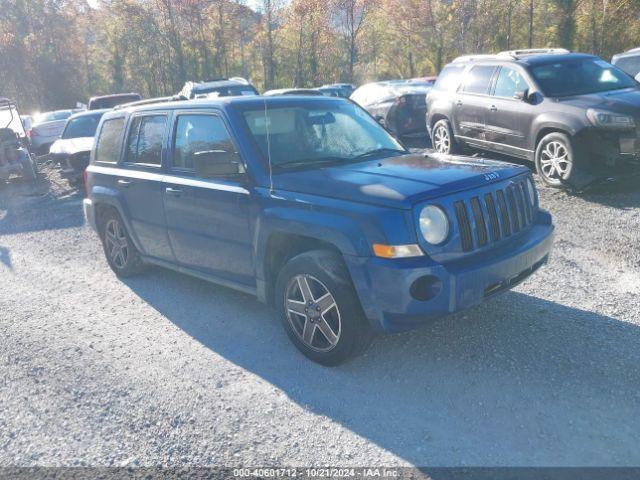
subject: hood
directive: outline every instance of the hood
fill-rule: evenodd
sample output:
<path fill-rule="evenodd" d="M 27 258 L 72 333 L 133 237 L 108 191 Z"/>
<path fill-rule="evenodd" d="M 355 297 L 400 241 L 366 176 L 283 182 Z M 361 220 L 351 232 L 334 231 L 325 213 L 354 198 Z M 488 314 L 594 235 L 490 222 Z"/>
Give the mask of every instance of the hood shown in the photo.
<path fill-rule="evenodd" d="M 629 88 L 627 89 L 617 90 L 584 95 L 560 98 L 559 103 L 572 105 L 582 109 L 595 108 L 630 115 L 640 119 L 640 89 L 636 88 Z"/>
<path fill-rule="evenodd" d="M 390 207 L 408 209 L 422 201 L 475 188 L 506 179 L 529 171 L 527 168 L 493 160 L 435 154 L 410 154 L 400 156 L 351 164 L 299 171 L 279 173 L 273 176 L 274 188 L 282 190 Z"/>
<path fill-rule="evenodd" d="M 79 137 L 81 138 L 63 139 L 57 139 L 52 145 L 50 149 L 50 153 L 56 155 L 73 155 L 77 153 L 91 151 L 94 141 L 94 137 Z"/>

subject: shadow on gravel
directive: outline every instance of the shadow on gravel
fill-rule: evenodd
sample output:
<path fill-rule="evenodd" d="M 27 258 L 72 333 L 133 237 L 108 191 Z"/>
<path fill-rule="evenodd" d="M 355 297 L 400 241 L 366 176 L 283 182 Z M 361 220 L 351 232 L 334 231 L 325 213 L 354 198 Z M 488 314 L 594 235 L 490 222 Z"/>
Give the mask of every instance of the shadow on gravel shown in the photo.
<path fill-rule="evenodd" d="M 82 210 L 82 194 L 76 190 L 52 181 L 49 175 L 40 172 L 37 183 L 33 184 L 18 178 L 12 178 L 10 182 L 0 185 L 0 236 L 12 234 L 78 227 L 84 225 L 84 218 Z"/>
<path fill-rule="evenodd" d="M 640 427 L 640 368 L 640 328 L 615 319 L 510 291 L 487 304 L 466 313 L 435 321 L 417 332 L 378 339 L 366 355 L 338 368 L 328 369 L 309 362 L 294 349 L 273 313 L 251 297 L 168 271 L 153 269 L 146 276 L 126 281 L 131 289 L 170 321 L 217 354 L 277 386 L 301 406 L 330 419 L 416 465 L 444 466 L 461 465 L 631 465 L 640 463 L 636 440 Z"/>

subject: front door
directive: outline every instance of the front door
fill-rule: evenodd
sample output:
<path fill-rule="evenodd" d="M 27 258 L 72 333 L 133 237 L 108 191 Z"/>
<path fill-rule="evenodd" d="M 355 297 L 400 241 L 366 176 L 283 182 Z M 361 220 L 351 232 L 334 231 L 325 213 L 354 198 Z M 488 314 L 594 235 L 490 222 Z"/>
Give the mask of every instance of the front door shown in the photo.
<path fill-rule="evenodd" d="M 529 152 L 526 148 L 526 127 L 530 121 L 530 110 L 535 107 L 521 98 L 524 93 L 530 89 L 522 75 L 515 69 L 503 66 L 498 73 L 487 116 L 486 139 L 491 144 L 487 145 L 493 150 L 526 158 Z"/>
<path fill-rule="evenodd" d="M 172 158 L 170 170 L 163 180 L 163 198 L 169 236 L 177 261 L 183 266 L 249 286 L 255 285 L 252 245 L 249 229 L 249 215 L 250 197 L 243 165 L 222 116 L 216 113 L 184 112 L 176 114 L 173 139 Z M 226 173 L 215 174 L 216 170 L 223 170 L 226 162 L 230 168 Z M 216 169 L 207 168 L 206 162 L 216 163 Z"/>
<path fill-rule="evenodd" d="M 136 116 L 130 121 L 124 157 L 119 169 L 116 182 L 117 188 L 123 199 L 123 208 L 132 228 L 133 234 L 138 240 L 145 255 L 166 260 L 173 260 L 173 254 L 170 247 L 166 227 L 163 206 L 162 173 L 161 168 L 163 151 L 167 136 L 168 116 L 163 112 Z"/>
<path fill-rule="evenodd" d="M 454 131 L 456 136 L 471 144 L 480 146 L 484 145 L 487 109 L 491 82 L 496 68 L 495 66 L 478 65 L 473 67 L 465 74 L 464 79 L 457 93 L 454 108 Z"/>

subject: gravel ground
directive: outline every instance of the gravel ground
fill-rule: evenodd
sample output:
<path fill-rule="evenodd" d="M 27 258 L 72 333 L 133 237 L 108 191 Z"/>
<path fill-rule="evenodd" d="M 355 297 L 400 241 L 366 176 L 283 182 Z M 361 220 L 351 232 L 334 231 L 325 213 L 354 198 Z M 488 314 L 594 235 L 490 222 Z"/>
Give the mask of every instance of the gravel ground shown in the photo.
<path fill-rule="evenodd" d="M 83 223 L 80 195 L 69 190 L 51 174 L 35 190 L 17 181 L 0 189 L 0 466 L 59 465 L 224 465 L 333 465 L 526 466 L 640 466 L 640 188 L 632 181 L 577 196 L 540 187 L 541 204 L 555 215 L 557 239 L 552 262 L 521 286 L 471 311 L 437 321 L 416 332 L 378 339 L 366 355 L 342 367 L 330 370 L 308 362 L 293 348 L 273 314 L 252 297 L 158 268 L 123 283 L 107 267 L 96 235 Z"/>

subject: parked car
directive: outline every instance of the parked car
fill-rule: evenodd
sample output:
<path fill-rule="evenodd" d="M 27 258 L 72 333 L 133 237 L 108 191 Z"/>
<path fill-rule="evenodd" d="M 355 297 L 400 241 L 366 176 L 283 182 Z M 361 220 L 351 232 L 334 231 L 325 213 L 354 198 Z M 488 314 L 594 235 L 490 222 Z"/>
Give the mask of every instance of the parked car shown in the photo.
<path fill-rule="evenodd" d="M 67 120 L 75 111 L 68 109 L 41 113 L 34 116 L 33 124 L 30 131 L 27 132 L 31 143 L 31 148 L 34 153 L 41 155 L 49 153 L 49 149 L 55 140 L 59 138 L 66 124 Z"/>
<path fill-rule="evenodd" d="M 637 83 L 624 72 L 593 55 L 570 53 L 563 49 L 513 51 L 491 56 L 471 56 L 458 58 L 444 68 L 428 98 L 427 122 L 435 150 L 442 153 L 460 153 L 464 147 L 497 152 L 534 162 L 541 179 L 549 185 L 583 187 L 600 176 L 638 168 L 640 156 L 640 139 L 636 128 L 640 123 L 640 90 Z"/>
<path fill-rule="evenodd" d="M 344 98 L 349 98 L 350 94 L 347 89 L 336 86 L 325 86 L 314 89 L 324 94 L 322 95 Z"/>
<path fill-rule="evenodd" d="M 35 180 L 37 173 L 36 165 L 27 148 L 28 143 L 26 134 L 15 102 L 7 98 L 0 98 L 0 180 L 4 181 L 14 174 L 21 175 L 28 180 Z"/>
<path fill-rule="evenodd" d="M 101 121 L 87 174 L 88 198 L 83 201 L 85 216 L 101 237 L 107 261 L 117 276 L 125 277 L 139 273 L 145 264 L 159 265 L 254 294 L 262 301 L 274 305 L 292 342 L 310 359 L 326 365 L 336 365 L 365 348 L 373 332 L 399 332 L 423 325 L 430 320 L 476 305 L 520 283 L 547 261 L 554 231 L 550 214 L 540 209 L 529 169 L 491 160 L 409 153 L 363 109 L 348 100 L 325 97 L 274 96 L 156 104 L 107 112 Z"/>
<path fill-rule="evenodd" d="M 426 95 L 432 86 L 411 83 L 405 80 L 398 81 L 389 81 L 365 84 L 354 91 L 350 99 L 365 109 L 384 126 L 388 129 L 398 138 L 408 134 L 421 133 L 426 133 L 425 117 L 426 113 Z"/>
<path fill-rule="evenodd" d="M 324 87 L 338 88 L 342 91 L 342 95 L 340 95 L 344 98 L 349 98 L 354 91 L 356 90 L 356 86 L 352 84 L 348 83 L 334 83 L 336 84 L 331 84 L 323 86 Z"/>
<path fill-rule="evenodd" d="M 122 93 L 100 96 L 92 97 L 89 101 L 88 106 L 88 110 L 97 110 L 113 108 L 120 105 L 138 101 L 142 99 L 142 97 L 139 93 L 135 93 Z"/>
<path fill-rule="evenodd" d="M 612 58 L 612 64 L 614 65 L 639 81 L 640 79 L 640 48 L 635 48 L 626 52 L 614 55 Z"/>
<path fill-rule="evenodd" d="M 286 88 L 282 89 L 275 89 L 267 91 L 262 94 L 264 96 L 289 95 L 294 95 L 317 96 L 323 96 L 324 94 L 317 89 L 301 88 Z"/>
<path fill-rule="evenodd" d="M 239 77 L 235 77 L 228 79 L 224 78 L 201 82 L 186 82 L 184 86 L 177 95 L 185 99 L 223 97 L 238 96 L 254 96 L 259 94 L 253 85 L 246 79 Z"/>
<path fill-rule="evenodd" d="M 60 165 L 62 177 L 67 179 L 71 185 L 76 185 L 82 182 L 84 171 L 89 164 L 90 153 L 93 146 L 95 133 L 100 120 L 102 116 L 108 109 L 101 110 L 92 110 L 75 114 L 68 119 L 64 130 L 60 138 L 53 143 L 50 149 L 50 156 L 54 162 Z"/>

